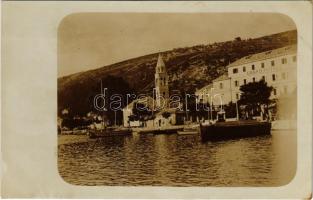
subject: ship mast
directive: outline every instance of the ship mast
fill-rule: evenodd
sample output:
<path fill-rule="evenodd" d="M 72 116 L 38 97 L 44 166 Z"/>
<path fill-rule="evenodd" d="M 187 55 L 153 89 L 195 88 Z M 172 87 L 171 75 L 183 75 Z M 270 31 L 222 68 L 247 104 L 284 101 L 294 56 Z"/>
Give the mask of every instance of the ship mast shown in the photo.
<path fill-rule="evenodd" d="M 102 120 L 102 127 L 104 130 L 104 115 L 105 107 L 103 106 Z M 102 77 L 101 79 L 101 92 L 100 95 L 101 93 L 104 97 L 104 92 L 103 88 Z M 104 100 L 104 106 L 105 104 L 105 98 Z"/>

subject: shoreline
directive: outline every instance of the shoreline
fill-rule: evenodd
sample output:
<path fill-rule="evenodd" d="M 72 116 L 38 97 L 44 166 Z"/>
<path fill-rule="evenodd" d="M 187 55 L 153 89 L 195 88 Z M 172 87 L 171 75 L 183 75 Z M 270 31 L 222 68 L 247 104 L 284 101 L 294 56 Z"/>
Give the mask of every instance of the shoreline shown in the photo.
<path fill-rule="evenodd" d="M 67 144 L 80 143 L 88 142 L 90 140 L 88 136 L 86 135 L 59 135 L 57 136 L 58 140 L 58 146 Z"/>

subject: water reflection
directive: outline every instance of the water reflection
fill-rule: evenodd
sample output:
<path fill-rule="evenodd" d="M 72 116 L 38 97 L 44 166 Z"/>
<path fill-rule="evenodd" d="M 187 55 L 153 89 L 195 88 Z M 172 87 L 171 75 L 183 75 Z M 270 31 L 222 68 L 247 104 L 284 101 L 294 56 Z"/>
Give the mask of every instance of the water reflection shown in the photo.
<path fill-rule="evenodd" d="M 67 182 L 78 185 L 154 185 L 177 186 L 276 186 L 286 184 L 291 180 L 296 169 L 296 136 L 295 132 L 289 131 L 280 132 L 275 130 L 270 136 L 264 136 L 234 140 L 202 143 L 198 135 L 188 135 L 184 136 L 174 135 L 138 135 L 130 137 L 119 137 L 105 138 L 98 140 L 93 140 L 83 143 L 77 143 L 60 145 L 58 151 L 59 157 L 58 162 L 60 174 Z"/>

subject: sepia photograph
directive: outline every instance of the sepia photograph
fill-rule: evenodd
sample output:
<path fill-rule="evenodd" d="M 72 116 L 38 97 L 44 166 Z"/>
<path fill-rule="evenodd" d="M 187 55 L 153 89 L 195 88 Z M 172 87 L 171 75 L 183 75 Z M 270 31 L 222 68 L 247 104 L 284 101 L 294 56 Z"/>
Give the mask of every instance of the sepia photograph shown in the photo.
<path fill-rule="evenodd" d="M 202 14 L 174 13 L 76 13 L 67 16 L 63 19 L 58 28 L 58 168 L 60 176 L 67 182 L 74 185 L 99 186 L 259 186 L 265 187 L 286 185 L 292 180 L 296 171 L 297 143 L 297 31 L 294 22 L 286 15 L 270 13 L 208 13 Z"/>
<path fill-rule="evenodd" d="M 2 1 L 1 15 L 1 198 L 128 199 L 312 199 L 312 16 L 311 1 L 278 1 L 51 1 Z"/>

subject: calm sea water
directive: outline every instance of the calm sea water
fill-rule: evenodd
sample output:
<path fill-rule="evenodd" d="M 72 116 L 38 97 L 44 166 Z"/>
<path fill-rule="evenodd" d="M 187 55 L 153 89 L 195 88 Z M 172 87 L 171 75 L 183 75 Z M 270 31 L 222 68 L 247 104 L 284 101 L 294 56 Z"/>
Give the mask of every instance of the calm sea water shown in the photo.
<path fill-rule="evenodd" d="M 62 178 L 69 183 L 77 185 L 109 185 L 130 186 L 134 185 L 173 186 L 278 186 L 286 184 L 293 179 L 296 169 L 296 135 L 295 131 L 272 131 L 272 135 L 216 142 L 202 142 L 198 135 L 188 135 L 182 136 L 174 134 L 172 135 L 138 135 L 126 137 L 116 137 L 82 141 L 78 143 L 64 144 L 58 146 L 58 162 L 59 172 Z"/>

